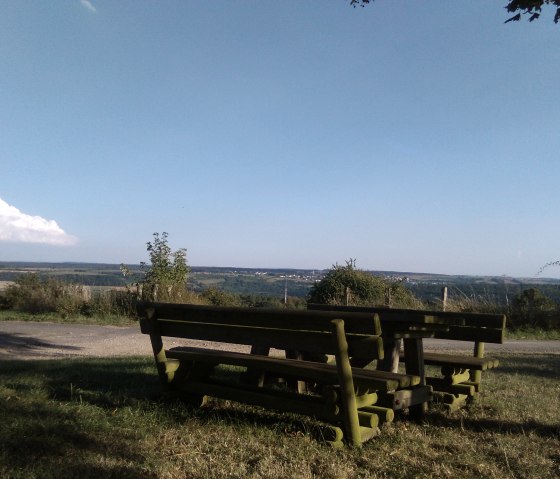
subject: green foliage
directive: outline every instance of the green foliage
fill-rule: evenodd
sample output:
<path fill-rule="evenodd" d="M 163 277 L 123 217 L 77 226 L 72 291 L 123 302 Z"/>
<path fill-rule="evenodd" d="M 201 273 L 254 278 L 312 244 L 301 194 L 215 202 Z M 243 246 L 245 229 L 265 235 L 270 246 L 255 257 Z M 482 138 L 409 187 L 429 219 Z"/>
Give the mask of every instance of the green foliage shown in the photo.
<path fill-rule="evenodd" d="M 156 301 L 179 302 L 185 301 L 188 296 L 186 285 L 189 268 L 186 261 L 186 249 L 183 248 L 173 252 L 168 244 L 168 233 L 164 232 L 160 236 L 158 232 L 153 234 L 154 238 L 153 242 L 147 242 L 147 250 L 149 254 L 151 264 L 148 268 L 144 262 L 140 264 L 145 270 L 145 276 L 142 282 L 142 298 L 146 300 Z"/>
<path fill-rule="evenodd" d="M 517 13 L 512 17 L 505 21 L 507 22 L 514 21 L 519 21 L 522 14 L 529 15 L 529 21 L 531 22 L 539 18 L 542 11 L 542 7 L 545 5 L 555 5 L 557 8 L 554 17 L 554 22 L 557 23 L 560 21 L 560 0 L 509 0 L 505 8 L 510 13 Z"/>
<path fill-rule="evenodd" d="M 529 288 L 516 295 L 512 303 L 510 310 L 510 321 L 512 326 L 522 327 L 551 329 L 560 327 L 560 311 L 555 303 L 538 289 L 534 288 Z"/>
<path fill-rule="evenodd" d="M 16 278 L 15 283 L 7 288 L 4 295 L 4 306 L 13 310 L 34 313 L 39 313 L 56 312 L 62 314 L 63 316 L 77 314 L 81 311 L 88 299 L 88 292 L 83 286 L 77 285 L 69 285 L 53 278 L 43 278 L 35 273 L 27 273 Z"/>
<path fill-rule="evenodd" d="M 277 297 L 269 296 L 245 294 L 237 294 L 212 287 L 203 291 L 199 298 L 204 302 L 211 305 L 218 306 L 244 307 L 259 308 L 297 309 L 306 309 L 306 300 L 298 297 L 288 296 L 285 303 L 283 299 Z"/>
<path fill-rule="evenodd" d="M 233 293 L 223 291 L 219 289 L 211 287 L 205 290 L 202 294 L 202 298 L 210 304 L 216 306 L 243 306 L 243 302 L 241 296 Z"/>
<path fill-rule="evenodd" d="M 119 317 L 127 317 L 131 318 L 136 316 L 136 301 L 137 295 L 128 289 L 126 291 L 120 290 L 108 290 L 102 291 L 98 294 L 94 295 L 91 300 L 84 307 L 82 314 L 89 316 L 109 316 L 113 315 Z"/>
<path fill-rule="evenodd" d="M 536 20 L 540 17 L 543 5 L 553 5 L 557 7 L 554 17 L 554 22 L 557 23 L 560 21 L 560 0 L 509 0 L 504 8 L 506 9 L 508 13 L 515 13 L 515 15 L 509 18 L 505 23 L 513 21 L 519 21 L 522 15 L 529 15 L 529 22 Z M 368 4 L 373 2 L 375 0 L 349 0 L 351 5 L 354 7 L 359 6 L 363 7 Z"/>
<path fill-rule="evenodd" d="M 468 295 L 461 291 L 456 289 L 452 299 L 448 300 L 446 311 L 504 314 L 508 316 L 507 325 L 508 329 L 521 331 L 525 333 L 529 332 L 530 336 L 538 336 L 533 332 L 539 328 L 543 334 L 552 334 L 556 330 L 560 329 L 560 308 L 558 304 L 539 289 L 533 287 L 524 289 L 515 295 L 508 304 L 498 303 L 493 296 L 480 294 Z"/>
<path fill-rule="evenodd" d="M 362 270 L 356 269 L 355 260 L 350 259 L 345 266 L 333 265 L 324 278 L 312 287 L 307 300 L 312 303 L 339 305 L 374 306 L 387 304 L 405 307 L 418 306 L 420 303 L 401 282 L 389 282 Z"/>
<path fill-rule="evenodd" d="M 324 278 L 313 286 L 310 291 L 308 298 L 309 302 L 316 303 L 339 305 L 375 305 L 384 303 L 384 294 L 385 286 L 381 278 L 375 277 L 365 271 L 357 270 L 354 262 L 351 258 L 345 266 L 337 265 L 333 265 Z"/>
<path fill-rule="evenodd" d="M 45 278 L 35 273 L 26 273 L 17 277 L 12 285 L 8 286 L 0 299 L 0 309 L 33 314 L 37 316 L 37 321 L 41 315 L 49 313 L 61 315 L 63 319 L 73 317 L 76 321 L 80 317 L 97 317 L 114 316 L 113 322 L 122 323 L 124 317 L 135 317 L 135 304 L 136 296 L 127 291 L 117 290 L 107 290 L 92 293 L 89 287 L 77 284 L 68 284 L 52 277 Z"/>

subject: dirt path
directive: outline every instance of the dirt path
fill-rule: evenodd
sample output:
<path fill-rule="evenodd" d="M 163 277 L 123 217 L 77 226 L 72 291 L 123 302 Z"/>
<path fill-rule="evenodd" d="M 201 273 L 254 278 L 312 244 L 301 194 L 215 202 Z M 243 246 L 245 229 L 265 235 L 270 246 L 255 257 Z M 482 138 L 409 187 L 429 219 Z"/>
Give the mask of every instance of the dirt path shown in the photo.
<path fill-rule="evenodd" d="M 152 354 L 148 337 L 140 333 L 138 326 L 122 327 L 29 322 L 9 321 L 0 321 L 0 360 L 13 359 L 50 359 L 86 356 L 99 357 L 109 357 Z M 500 345 L 487 344 L 486 352 L 498 351 L 508 353 L 560 354 L 560 341 L 542 341 L 516 340 Z M 471 344 L 458 341 L 436 341 L 427 339 L 425 343 L 426 350 L 471 351 Z M 209 346 L 240 351 L 248 351 L 247 347 L 231 345 L 226 346 L 204 341 L 193 341 L 169 340 L 165 345 L 169 347 L 183 345 Z"/>

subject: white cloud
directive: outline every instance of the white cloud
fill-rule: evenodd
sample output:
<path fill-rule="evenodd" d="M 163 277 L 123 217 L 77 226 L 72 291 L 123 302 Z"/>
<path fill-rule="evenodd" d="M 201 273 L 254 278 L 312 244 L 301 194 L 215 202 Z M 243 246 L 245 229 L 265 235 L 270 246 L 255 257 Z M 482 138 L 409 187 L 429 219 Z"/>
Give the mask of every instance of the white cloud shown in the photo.
<path fill-rule="evenodd" d="M 80 2 L 85 8 L 94 13 L 97 13 L 97 10 L 89 0 L 80 0 Z"/>
<path fill-rule="evenodd" d="M 54 220 L 47 220 L 39 216 L 33 216 L 20 212 L 17 208 L 10 205 L 0 198 L 0 241 L 20 242 L 31 243 L 41 243 L 66 246 L 77 243 L 77 238 L 68 234 L 62 230 Z"/>

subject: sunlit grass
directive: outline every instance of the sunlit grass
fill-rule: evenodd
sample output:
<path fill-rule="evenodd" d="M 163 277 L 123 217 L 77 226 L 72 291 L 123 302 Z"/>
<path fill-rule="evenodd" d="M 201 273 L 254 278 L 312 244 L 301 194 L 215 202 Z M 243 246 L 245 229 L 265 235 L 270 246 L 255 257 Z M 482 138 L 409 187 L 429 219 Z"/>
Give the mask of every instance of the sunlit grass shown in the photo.
<path fill-rule="evenodd" d="M 46 313 L 32 313 L 8 310 L 0 310 L 0 321 L 17 321 L 46 322 L 76 324 L 126 326 L 137 324 L 135 320 L 127 316 L 112 314 L 105 314 L 83 315 L 77 314 L 63 315 L 59 313 L 52 312 Z"/>
<path fill-rule="evenodd" d="M 340 478 L 411 477 L 557 478 L 560 471 L 560 383 L 560 356 L 501 356 L 501 367 L 485 375 L 486 387 L 479 402 L 469 409 L 448 415 L 438 408 L 430 411 L 424 424 L 397 421 L 383 429 L 382 435 L 365 444 L 361 450 L 333 450 L 320 440 L 321 428 L 316 422 L 299 416 L 277 414 L 231 402 L 214 400 L 204 409 L 192 409 L 172 397 L 162 396 L 152 358 L 67 360 L 61 361 L 0 361 L 0 478 L 33 478 L 68 477 L 193 478 Z"/>

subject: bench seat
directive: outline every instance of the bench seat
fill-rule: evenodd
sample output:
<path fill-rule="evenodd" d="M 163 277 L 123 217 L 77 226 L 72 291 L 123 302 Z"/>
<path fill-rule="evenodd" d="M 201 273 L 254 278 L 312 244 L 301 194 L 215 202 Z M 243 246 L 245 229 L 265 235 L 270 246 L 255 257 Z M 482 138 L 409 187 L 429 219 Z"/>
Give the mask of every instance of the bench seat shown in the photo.
<path fill-rule="evenodd" d="M 166 356 L 171 359 L 198 361 L 216 365 L 221 364 L 251 368 L 257 368 L 263 371 L 289 376 L 295 376 L 319 382 L 325 385 L 337 384 L 338 380 L 337 369 L 335 365 L 310 361 L 305 361 L 254 355 L 229 351 L 213 350 L 191 347 L 177 347 L 166 351 Z M 352 373 L 354 384 L 359 390 L 378 391 L 392 391 L 418 385 L 421 381 L 419 376 L 356 368 L 352 368 Z"/>

